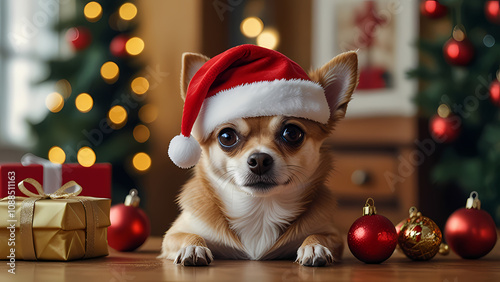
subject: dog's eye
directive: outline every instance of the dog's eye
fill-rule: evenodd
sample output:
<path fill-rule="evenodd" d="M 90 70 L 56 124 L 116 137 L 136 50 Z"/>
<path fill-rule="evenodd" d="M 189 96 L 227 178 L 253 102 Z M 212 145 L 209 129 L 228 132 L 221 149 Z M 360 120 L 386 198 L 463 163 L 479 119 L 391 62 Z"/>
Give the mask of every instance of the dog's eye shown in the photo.
<path fill-rule="evenodd" d="M 301 143 L 303 141 L 304 137 L 304 133 L 298 126 L 291 124 L 289 124 L 284 127 L 282 131 L 282 139 L 288 143 L 292 144 L 293 145 L 297 145 Z"/>
<path fill-rule="evenodd" d="M 221 130 L 218 136 L 218 140 L 220 145 L 224 148 L 230 148 L 234 146 L 238 143 L 239 139 L 237 133 L 231 128 L 226 128 L 222 130 Z"/>

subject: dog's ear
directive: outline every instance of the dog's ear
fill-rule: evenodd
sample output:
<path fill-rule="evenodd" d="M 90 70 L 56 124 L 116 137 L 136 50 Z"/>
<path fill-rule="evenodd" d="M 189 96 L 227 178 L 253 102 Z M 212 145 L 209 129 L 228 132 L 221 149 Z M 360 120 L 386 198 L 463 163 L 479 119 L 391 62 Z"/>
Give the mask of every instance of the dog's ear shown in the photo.
<path fill-rule="evenodd" d="M 348 103 L 351 99 L 351 96 L 358 83 L 358 64 L 357 53 L 354 51 L 350 51 L 341 54 L 335 57 L 330 61 L 316 70 L 310 71 L 309 75 L 312 80 L 319 83 L 324 88 L 326 97 L 330 108 L 330 122 L 334 122 L 342 119 L 345 115 Z"/>
<path fill-rule="evenodd" d="M 201 68 L 203 64 L 210 59 L 202 54 L 186 52 L 182 54 L 182 59 L 181 82 L 180 80 L 181 96 L 184 101 L 189 83 L 197 71 Z"/>

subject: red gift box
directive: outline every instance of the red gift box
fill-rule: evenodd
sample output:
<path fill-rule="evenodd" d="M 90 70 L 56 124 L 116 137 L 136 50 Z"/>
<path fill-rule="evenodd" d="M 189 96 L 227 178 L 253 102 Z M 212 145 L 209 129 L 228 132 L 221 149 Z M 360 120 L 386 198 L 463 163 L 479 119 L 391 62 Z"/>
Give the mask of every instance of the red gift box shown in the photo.
<path fill-rule="evenodd" d="M 62 186 L 65 183 L 72 180 L 76 182 L 84 188 L 80 196 L 88 196 L 100 198 L 111 198 L 111 164 L 107 163 L 97 163 L 90 167 L 84 167 L 78 164 L 65 164 L 61 165 L 58 173 L 62 173 L 62 181 L 58 185 Z M 47 191 L 46 183 L 47 171 L 44 172 L 44 165 L 36 164 L 24 165 L 20 163 L 6 163 L 0 165 L 0 199 L 10 195 L 21 196 L 25 195 L 18 190 L 17 184 L 21 181 L 27 178 L 32 178 L 43 184 L 43 186 L 47 193 L 51 193 L 55 191 Z M 55 187 L 51 189 L 56 189 L 59 187 Z"/>

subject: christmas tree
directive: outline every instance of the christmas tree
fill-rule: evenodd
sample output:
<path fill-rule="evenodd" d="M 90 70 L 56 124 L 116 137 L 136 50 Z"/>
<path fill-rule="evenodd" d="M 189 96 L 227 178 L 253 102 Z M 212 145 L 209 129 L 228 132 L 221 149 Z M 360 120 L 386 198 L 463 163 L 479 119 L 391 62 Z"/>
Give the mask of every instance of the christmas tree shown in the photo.
<path fill-rule="evenodd" d="M 419 48 L 422 53 L 422 59 L 420 65 L 409 73 L 411 77 L 419 78 L 422 83 L 416 100 L 423 115 L 430 119 L 429 129 L 436 146 L 440 148 L 437 162 L 433 166 L 431 177 L 439 186 L 453 185 L 458 187 L 468 194 L 472 191 L 478 191 L 482 204 L 482 208 L 487 210 L 495 219 L 498 226 L 500 222 L 500 77 L 499 73 L 500 61 L 500 1 L 445 0 L 435 1 L 421 1 L 421 12 L 425 17 L 432 18 L 447 17 L 452 27 L 446 37 L 419 41 Z"/>
<path fill-rule="evenodd" d="M 62 17 L 55 29 L 64 37 L 63 45 L 70 46 L 72 50 L 68 56 L 62 54 L 59 58 L 47 62 L 50 72 L 47 81 L 54 81 L 56 92 L 47 95 L 46 104 L 50 112 L 42 122 L 31 126 L 38 137 L 38 141 L 34 153 L 57 163 L 79 163 L 83 166 L 90 166 L 97 162 L 110 162 L 113 166 L 113 199 L 122 200 L 130 189 L 138 186 L 137 178 L 151 166 L 151 159 L 145 152 L 150 133 L 147 124 L 153 121 L 156 115 L 155 107 L 144 103 L 149 86 L 148 77 L 141 72 L 142 66 L 137 57 L 144 49 L 143 39 L 132 35 L 136 24 L 137 8 L 133 3 L 117 0 L 98 1 L 75 1 L 75 7 L 63 7 L 66 14 L 74 14 L 70 17 Z"/>

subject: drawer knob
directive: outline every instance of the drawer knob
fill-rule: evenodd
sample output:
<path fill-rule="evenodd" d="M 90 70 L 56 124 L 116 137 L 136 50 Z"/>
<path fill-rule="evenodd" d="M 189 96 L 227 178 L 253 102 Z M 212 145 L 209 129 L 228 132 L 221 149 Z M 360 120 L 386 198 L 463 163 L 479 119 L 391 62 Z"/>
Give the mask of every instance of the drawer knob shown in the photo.
<path fill-rule="evenodd" d="M 351 180 L 353 184 L 360 186 L 366 185 L 370 180 L 370 176 L 368 172 L 365 170 L 356 170 L 352 173 L 351 178 Z"/>

